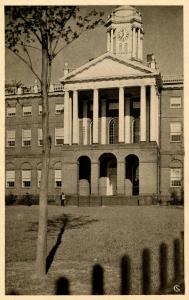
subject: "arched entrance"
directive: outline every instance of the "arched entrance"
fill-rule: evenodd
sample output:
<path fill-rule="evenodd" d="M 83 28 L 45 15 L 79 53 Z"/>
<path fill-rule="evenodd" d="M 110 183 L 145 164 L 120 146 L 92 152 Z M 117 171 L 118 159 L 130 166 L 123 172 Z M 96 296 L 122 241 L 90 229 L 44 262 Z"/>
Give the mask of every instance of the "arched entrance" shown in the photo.
<path fill-rule="evenodd" d="M 79 172 L 79 195 L 87 196 L 88 195 L 91 193 L 91 162 L 89 157 L 85 156 L 81 156 L 78 160 Z"/>
<path fill-rule="evenodd" d="M 139 195 L 139 159 L 136 155 L 130 154 L 132 155 L 128 155 L 125 160 L 125 169 L 126 187 L 126 191 L 127 195 Z"/>
<path fill-rule="evenodd" d="M 99 187 L 99 191 L 101 195 L 115 195 L 117 191 L 117 161 L 116 156 L 110 153 L 105 153 L 99 158 L 100 164 L 100 170 Z"/>

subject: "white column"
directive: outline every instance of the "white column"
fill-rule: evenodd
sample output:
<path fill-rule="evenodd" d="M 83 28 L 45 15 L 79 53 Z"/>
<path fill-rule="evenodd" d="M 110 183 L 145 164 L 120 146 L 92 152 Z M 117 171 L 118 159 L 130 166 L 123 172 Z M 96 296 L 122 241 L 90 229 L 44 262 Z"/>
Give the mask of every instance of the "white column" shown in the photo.
<path fill-rule="evenodd" d="M 160 99 L 158 94 L 156 94 L 156 139 L 158 145 L 159 143 L 159 107 Z"/>
<path fill-rule="evenodd" d="M 72 122 L 72 99 L 70 96 L 69 101 L 69 143 L 71 146 L 72 142 L 72 127 L 73 129 Z"/>
<path fill-rule="evenodd" d="M 140 141 L 142 142 L 146 142 L 146 88 L 145 86 L 141 86 L 140 91 Z"/>
<path fill-rule="evenodd" d="M 140 51 L 140 59 L 143 60 L 143 35 L 142 33 L 141 39 L 141 43 L 139 44 L 141 44 Z"/>
<path fill-rule="evenodd" d="M 124 130 L 124 87 L 120 87 L 119 90 L 119 142 L 124 142 L 124 133 L 125 135 Z"/>
<path fill-rule="evenodd" d="M 128 99 L 130 98 L 126 99 L 125 104 L 126 109 L 125 110 L 125 143 L 131 143 L 131 124 L 130 109 L 130 99 Z"/>
<path fill-rule="evenodd" d="M 111 33 L 110 44 L 110 50 L 112 54 L 113 52 L 113 29 L 111 29 Z"/>
<path fill-rule="evenodd" d="M 155 85 L 151 85 L 150 90 L 150 141 L 156 141 L 156 92 Z"/>
<path fill-rule="evenodd" d="M 107 50 L 109 53 L 110 49 L 110 31 L 108 31 L 107 34 Z"/>
<path fill-rule="evenodd" d="M 140 28 L 138 28 L 137 39 L 138 37 L 137 46 L 137 58 L 140 59 Z"/>
<path fill-rule="evenodd" d="M 85 100 L 83 104 L 83 126 L 85 130 L 84 131 L 84 135 L 83 144 L 86 145 L 88 144 L 88 115 L 87 117 L 88 109 L 88 104 L 86 100 Z"/>
<path fill-rule="evenodd" d="M 78 113 L 78 91 L 76 90 L 74 91 L 73 92 L 73 144 L 78 144 L 79 142 L 79 130 Z"/>
<path fill-rule="evenodd" d="M 132 38 L 132 56 L 135 57 L 136 57 L 136 29 L 137 28 L 133 27 Z"/>
<path fill-rule="evenodd" d="M 102 101 L 102 108 L 101 123 L 101 144 L 106 144 L 106 101 L 104 98 Z"/>
<path fill-rule="evenodd" d="M 93 92 L 93 143 L 98 143 L 98 119 L 99 115 L 98 117 L 99 104 L 98 93 L 98 89 L 94 89 Z"/>
<path fill-rule="evenodd" d="M 64 94 L 64 144 L 69 144 L 69 91 L 65 91 Z"/>

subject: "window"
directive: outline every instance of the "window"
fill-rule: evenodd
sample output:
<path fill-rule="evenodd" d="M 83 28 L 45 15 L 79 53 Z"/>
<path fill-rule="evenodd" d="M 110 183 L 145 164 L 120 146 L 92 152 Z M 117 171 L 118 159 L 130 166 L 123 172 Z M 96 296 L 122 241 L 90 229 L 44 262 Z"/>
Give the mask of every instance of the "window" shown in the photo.
<path fill-rule="evenodd" d="M 25 147 L 30 146 L 31 146 L 31 129 L 23 129 L 22 132 L 22 146 L 27 146 Z"/>
<path fill-rule="evenodd" d="M 181 168 L 173 168 L 169 171 L 171 171 L 170 176 L 170 186 L 173 187 L 181 187 Z"/>
<path fill-rule="evenodd" d="M 62 128 L 55 128 L 55 145 L 63 145 L 64 137 L 64 129 Z"/>
<path fill-rule="evenodd" d="M 7 147 L 15 147 L 15 130 L 7 130 Z"/>
<path fill-rule="evenodd" d="M 64 112 L 63 111 L 64 105 L 62 104 L 55 104 L 55 112 L 56 114 L 60 114 Z"/>
<path fill-rule="evenodd" d="M 23 116 L 27 116 L 32 115 L 32 106 L 23 106 Z"/>
<path fill-rule="evenodd" d="M 9 170 L 11 171 L 6 171 L 6 186 L 7 188 L 12 187 L 16 186 L 15 185 L 15 171 L 13 170 Z"/>
<path fill-rule="evenodd" d="M 171 97 L 170 100 L 170 108 L 181 108 L 181 97 Z"/>
<path fill-rule="evenodd" d="M 42 146 L 43 144 L 43 139 L 42 128 L 38 128 L 38 146 Z"/>
<path fill-rule="evenodd" d="M 61 170 L 57 169 L 55 171 L 55 187 L 61 187 L 62 186 L 61 175 Z"/>
<path fill-rule="evenodd" d="M 38 105 L 38 111 L 39 115 L 42 115 L 42 105 Z"/>
<path fill-rule="evenodd" d="M 171 123 L 170 126 L 170 136 L 171 142 L 180 142 L 181 140 L 181 123 L 179 122 L 173 122 L 175 123 Z"/>
<path fill-rule="evenodd" d="M 10 117 L 17 115 L 16 114 L 16 107 L 7 107 L 7 116 Z"/>
<path fill-rule="evenodd" d="M 114 138 L 115 124 L 114 119 L 112 119 L 111 121 L 110 119 L 109 126 L 109 144 L 114 144 Z"/>
<path fill-rule="evenodd" d="M 22 170 L 22 187 L 30 187 L 31 185 L 31 170 Z"/>
<path fill-rule="evenodd" d="M 37 170 L 37 184 L 38 188 L 40 188 L 41 176 L 41 170 Z"/>

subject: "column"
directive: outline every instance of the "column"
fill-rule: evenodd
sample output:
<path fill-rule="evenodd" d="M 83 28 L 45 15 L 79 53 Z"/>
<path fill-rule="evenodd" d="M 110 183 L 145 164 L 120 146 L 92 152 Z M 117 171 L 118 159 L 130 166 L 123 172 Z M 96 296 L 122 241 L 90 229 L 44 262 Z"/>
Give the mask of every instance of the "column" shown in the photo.
<path fill-rule="evenodd" d="M 112 54 L 113 52 L 113 29 L 111 29 L 111 33 L 110 42 L 110 50 Z"/>
<path fill-rule="evenodd" d="M 65 91 L 64 94 L 64 144 L 69 144 L 69 91 Z"/>
<path fill-rule="evenodd" d="M 140 89 L 140 141 L 142 142 L 146 142 L 146 88 L 145 86 L 141 86 Z"/>
<path fill-rule="evenodd" d="M 91 165 L 91 194 L 94 195 L 98 195 L 98 188 L 99 172 L 99 163 L 97 162 L 92 162 Z"/>
<path fill-rule="evenodd" d="M 85 100 L 83 104 L 83 125 L 84 129 L 83 136 L 83 144 L 86 145 L 88 144 L 88 102 Z"/>
<path fill-rule="evenodd" d="M 130 99 L 128 99 L 130 98 L 126 99 L 125 104 L 126 107 L 125 112 L 125 143 L 131 143 L 131 124 L 130 109 Z"/>
<path fill-rule="evenodd" d="M 133 28 L 132 43 L 132 56 L 135 57 L 136 57 L 136 29 L 134 26 Z"/>
<path fill-rule="evenodd" d="M 102 101 L 102 108 L 101 123 L 101 144 L 106 144 L 106 101 L 104 98 Z"/>
<path fill-rule="evenodd" d="M 155 85 L 152 85 L 150 88 L 150 141 L 155 141 L 156 139 L 156 90 Z"/>
<path fill-rule="evenodd" d="M 124 133 L 125 135 L 124 130 L 124 87 L 120 87 L 119 90 L 119 142 L 124 142 Z"/>
<path fill-rule="evenodd" d="M 159 95 L 156 94 L 156 139 L 158 145 L 159 143 L 159 106 L 160 100 Z"/>
<path fill-rule="evenodd" d="M 124 195 L 125 193 L 125 162 L 123 161 L 118 161 L 117 166 L 117 194 L 120 195 Z"/>
<path fill-rule="evenodd" d="M 98 143 L 98 122 L 99 117 L 98 115 L 99 107 L 98 90 L 99 89 L 94 89 L 93 92 L 93 143 Z"/>
<path fill-rule="evenodd" d="M 140 59 L 143 60 L 143 33 L 141 37 L 141 41 L 140 46 L 141 44 L 140 51 Z"/>
<path fill-rule="evenodd" d="M 73 92 L 73 144 L 78 144 L 79 142 L 79 134 L 78 136 L 79 130 L 78 113 L 78 91 L 76 90 L 74 91 Z"/>
<path fill-rule="evenodd" d="M 109 53 L 110 49 L 110 31 L 108 31 L 107 34 L 107 50 Z"/>
<path fill-rule="evenodd" d="M 138 38 L 137 45 L 137 58 L 140 59 L 140 28 L 138 28 L 138 32 L 137 37 Z"/>
<path fill-rule="evenodd" d="M 72 99 L 70 96 L 69 101 L 69 143 L 71 146 L 72 142 Z"/>

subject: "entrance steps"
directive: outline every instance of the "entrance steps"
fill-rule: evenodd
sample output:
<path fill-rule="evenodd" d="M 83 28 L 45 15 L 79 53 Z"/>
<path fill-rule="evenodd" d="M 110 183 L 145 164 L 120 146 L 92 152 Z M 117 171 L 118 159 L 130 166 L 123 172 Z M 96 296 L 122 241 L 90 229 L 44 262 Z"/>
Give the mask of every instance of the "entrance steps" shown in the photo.
<path fill-rule="evenodd" d="M 152 200 L 152 196 L 125 196 L 117 196 L 119 195 L 111 196 L 83 196 L 71 195 L 67 195 L 66 198 L 66 205 L 79 206 L 85 206 L 89 207 L 90 206 L 107 206 L 126 205 L 131 206 L 131 205 L 135 206 L 142 205 L 152 205 L 153 201 Z"/>

